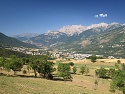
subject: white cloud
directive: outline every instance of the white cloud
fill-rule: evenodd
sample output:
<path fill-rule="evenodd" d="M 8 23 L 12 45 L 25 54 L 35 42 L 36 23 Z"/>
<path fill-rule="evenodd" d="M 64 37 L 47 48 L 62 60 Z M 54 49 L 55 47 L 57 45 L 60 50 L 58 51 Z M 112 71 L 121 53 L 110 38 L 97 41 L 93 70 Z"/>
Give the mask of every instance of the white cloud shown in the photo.
<path fill-rule="evenodd" d="M 95 18 L 100 18 L 98 17 L 103 18 L 108 17 L 108 15 L 106 14 L 101 14 L 103 13 L 96 15 L 95 14 Z"/>

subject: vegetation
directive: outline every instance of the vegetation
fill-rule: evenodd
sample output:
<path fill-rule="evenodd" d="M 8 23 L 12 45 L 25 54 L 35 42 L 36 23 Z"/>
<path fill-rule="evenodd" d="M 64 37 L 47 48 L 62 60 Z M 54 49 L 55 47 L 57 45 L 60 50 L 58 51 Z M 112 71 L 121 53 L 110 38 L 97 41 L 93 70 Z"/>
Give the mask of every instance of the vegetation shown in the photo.
<path fill-rule="evenodd" d="M 115 70 L 115 72 L 113 76 L 112 77 L 111 87 L 111 91 L 115 92 L 115 89 L 118 89 L 122 91 L 123 93 L 124 94 L 125 94 L 125 64 L 119 64 L 122 66 L 121 69 Z"/>
<path fill-rule="evenodd" d="M 74 66 L 74 63 L 73 62 L 69 62 L 70 67 L 71 66 Z"/>
<path fill-rule="evenodd" d="M 88 88 L 88 86 L 91 86 L 91 89 L 96 90 L 94 91 L 90 90 L 93 92 L 97 92 L 103 90 L 100 88 L 104 87 L 108 87 L 107 88 L 106 90 L 114 91 L 116 90 L 116 94 L 118 94 L 116 89 L 120 90 L 124 93 L 124 82 L 125 76 L 124 78 L 125 68 L 123 63 L 118 63 L 117 60 L 112 64 L 113 63 L 107 63 L 101 62 L 102 60 L 99 61 L 99 60 L 95 63 L 90 62 L 90 59 L 87 59 L 83 65 L 83 60 L 77 60 L 75 64 L 72 62 L 74 62 L 72 59 L 70 64 L 69 61 L 63 60 L 64 61 L 59 61 L 58 65 L 51 62 L 56 60 L 51 60 L 51 58 L 45 55 L 39 56 L 32 56 L 28 58 L 29 57 L 18 57 L 14 55 L 12 55 L 8 58 L 2 57 L 0 59 L 0 67 L 2 70 L 1 72 L 0 70 L 0 75 L 3 75 L 7 74 L 7 76 L 14 75 L 14 76 L 29 77 L 36 77 L 36 82 L 37 80 L 37 78 L 43 78 L 61 82 L 62 78 L 63 78 L 64 81 L 68 81 L 67 83 L 73 85 L 73 86 L 75 85 L 79 87 L 83 87 Z M 112 79 L 112 81 L 104 80 L 108 78 Z M 107 82 L 102 87 L 101 84 Z M 79 70 L 82 75 L 80 75 L 78 74 Z M 103 94 L 101 93 L 94 93 L 97 94 Z M 87 94 L 91 94 L 89 91 Z M 8 71 L 9 72 L 5 72 L 4 74 L 4 71 Z M 111 94 L 109 93 L 103 93 L 106 94 Z M 114 67 L 109 67 L 112 65 Z M 73 74 L 71 74 L 71 72 L 75 73 Z M 97 77 L 94 77 L 95 75 L 96 74 Z M 97 80 L 93 79 L 95 78 L 99 80 Z M 73 82 L 68 82 L 70 81 L 68 80 L 72 81 Z M 111 81 L 111 87 L 110 84 L 109 84 Z M 121 59 L 119 60 L 122 62 Z M 37 84 L 39 83 L 34 82 Z M 81 83 L 84 82 L 85 84 Z M 58 68 L 58 70 L 55 69 Z M 83 75 L 84 73 L 85 75 L 85 76 Z M 1 79 L 2 76 L 0 76 Z M 109 88 L 110 86 L 111 88 L 111 89 Z M 87 90 L 85 89 L 84 89 L 85 91 Z M 80 64 L 78 63 L 81 62 Z M 70 66 L 73 65 L 75 66 Z M 108 61 L 106 61 L 104 60 L 106 62 Z M 89 64 L 88 62 L 89 60 Z M 117 63 L 115 63 L 116 61 Z M 97 68 L 98 66 L 98 70 Z M 72 67 L 72 71 L 71 70 Z M 94 73 L 95 70 L 95 74 Z M 88 74 L 89 72 L 89 76 Z M 5 79 L 7 79 L 6 77 Z M 108 86 L 107 84 L 108 82 Z M 83 93 L 84 91 L 81 93 Z M 69 92 L 68 94 L 70 94 Z M 10 73 L 9 71 L 10 70 Z M 102 79 L 103 78 L 105 79 Z M 35 82 L 35 79 L 34 80 Z M 108 92 L 110 91 L 107 91 Z"/>
<path fill-rule="evenodd" d="M 80 69 L 80 73 L 83 75 L 85 72 L 85 67 L 83 65 Z"/>
<path fill-rule="evenodd" d="M 124 26 L 120 26 L 122 27 L 118 27 L 114 29 L 113 28 L 112 26 L 111 28 L 106 30 L 105 32 L 101 31 L 100 33 L 98 32 L 93 32 L 93 30 L 88 30 L 84 32 L 79 35 L 75 35 L 71 36 L 67 42 L 56 46 L 56 48 L 61 49 L 68 49 L 72 51 L 74 51 L 78 53 L 85 53 L 96 54 L 103 55 L 107 57 L 108 56 L 113 56 L 117 58 L 125 58 L 124 46 L 120 46 L 123 45 L 125 45 L 124 39 L 125 35 L 124 30 Z M 85 41 L 85 45 L 83 47 L 82 43 L 84 43 Z"/>
<path fill-rule="evenodd" d="M 29 57 L 31 56 L 20 52 L 9 50 L 4 48 L 0 48 L 0 57 L 10 57 L 12 55 L 16 55 L 18 57 Z"/>
<path fill-rule="evenodd" d="M 98 69 L 95 71 L 96 75 L 97 76 L 101 78 L 107 78 L 107 74 L 108 70 L 105 70 L 107 69 L 100 67 L 102 68 Z"/>
<path fill-rule="evenodd" d="M 0 41 L 0 45 L 5 46 L 14 47 L 12 46 L 18 47 L 22 46 L 24 47 L 37 48 L 35 47 L 37 46 L 26 43 L 20 41 L 14 38 L 10 37 L 7 36 L 0 32 L 0 39 L 1 37 Z"/>
<path fill-rule="evenodd" d="M 77 70 L 77 68 L 75 67 L 73 67 L 73 73 L 76 74 Z"/>
<path fill-rule="evenodd" d="M 89 68 L 87 67 L 85 67 L 85 74 L 87 75 L 89 72 Z"/>
<path fill-rule="evenodd" d="M 91 57 L 90 55 L 91 62 L 94 62 L 92 63 L 96 62 L 97 57 L 95 56 L 97 55 L 93 55 Z"/>
<path fill-rule="evenodd" d="M 70 79 L 71 81 L 72 76 L 71 78 L 70 67 L 69 63 L 59 63 L 58 68 L 58 73 L 61 78 L 62 76 L 64 80 L 66 80 Z"/>
<path fill-rule="evenodd" d="M 95 79 L 97 80 L 94 81 L 95 87 L 94 89 L 97 90 L 97 88 L 99 80 Z"/>

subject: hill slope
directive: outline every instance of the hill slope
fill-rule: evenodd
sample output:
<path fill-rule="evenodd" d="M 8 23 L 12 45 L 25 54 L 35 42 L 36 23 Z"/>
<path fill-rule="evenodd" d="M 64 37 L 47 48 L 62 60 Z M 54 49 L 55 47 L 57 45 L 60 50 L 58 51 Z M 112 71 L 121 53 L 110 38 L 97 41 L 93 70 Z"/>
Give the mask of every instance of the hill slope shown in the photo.
<path fill-rule="evenodd" d="M 69 84 L 62 82 L 64 83 L 53 81 L 37 78 L 28 78 L 14 77 L 10 77 L 0 76 L 0 94 L 111 94 L 111 92 L 103 90 L 86 89 L 86 88 L 78 86 L 73 85 L 69 85 Z M 118 92 L 117 92 L 113 94 L 118 94 Z M 104 84 L 104 81 L 103 82 Z"/>
<path fill-rule="evenodd" d="M 108 32 L 109 31 L 117 28 L 123 26 L 122 24 L 116 23 L 107 24 L 105 23 L 101 23 L 97 24 L 94 24 L 90 26 L 73 25 L 71 26 L 65 26 L 62 28 L 56 31 L 49 31 L 45 33 L 35 37 L 34 37 L 29 40 L 33 42 L 30 43 L 38 43 L 44 46 L 46 46 L 50 47 L 60 44 L 68 42 L 74 42 L 79 40 L 82 39 L 91 37 L 91 36 L 100 34 L 104 32 Z"/>
<path fill-rule="evenodd" d="M 84 53 L 97 54 L 101 54 L 107 56 L 111 55 L 117 57 L 124 57 L 125 59 L 125 51 L 124 53 L 125 45 L 125 26 L 123 26 L 116 29 L 110 30 L 107 32 L 103 32 L 98 34 L 92 35 L 94 36 L 83 38 L 82 40 L 82 38 L 78 40 L 77 41 L 64 43 L 60 45 L 55 46 L 56 48 L 61 49 L 67 49 L 71 51 L 76 51 L 78 53 Z"/>
<path fill-rule="evenodd" d="M 31 45 L 31 44 L 24 43 L 14 38 L 10 37 L 7 36 L 0 32 L 0 45 L 5 46 L 13 46 L 11 47 L 16 46 L 20 47 L 18 46 L 29 47 L 37 47 L 35 45 Z"/>

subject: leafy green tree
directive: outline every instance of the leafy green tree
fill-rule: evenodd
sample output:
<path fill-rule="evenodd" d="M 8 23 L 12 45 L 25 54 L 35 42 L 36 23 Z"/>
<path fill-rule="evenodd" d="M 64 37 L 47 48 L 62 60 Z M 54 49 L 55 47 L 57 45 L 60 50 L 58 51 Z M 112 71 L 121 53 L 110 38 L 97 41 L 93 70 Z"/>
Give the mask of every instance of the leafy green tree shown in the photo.
<path fill-rule="evenodd" d="M 110 85 L 111 90 L 109 90 L 115 92 L 115 89 L 118 89 L 122 91 L 123 93 L 124 94 L 125 94 L 125 64 L 121 64 L 122 68 L 118 70 L 115 70 L 115 72 L 112 77 L 111 87 Z"/>
<path fill-rule="evenodd" d="M 77 68 L 75 67 L 73 67 L 73 73 L 76 74 L 77 70 Z"/>
<path fill-rule="evenodd" d="M 34 70 L 35 78 L 37 77 L 37 71 L 39 73 L 42 78 L 46 78 L 51 79 L 53 78 L 51 74 L 51 72 L 55 71 L 54 70 L 53 67 L 54 63 L 47 60 L 49 59 L 45 56 L 41 57 L 37 56 L 34 56 L 31 58 L 30 67 Z"/>
<path fill-rule="evenodd" d="M 70 67 L 71 66 L 74 66 L 74 63 L 73 62 L 69 62 Z"/>
<path fill-rule="evenodd" d="M 82 66 L 80 69 L 80 73 L 82 73 L 82 76 L 85 72 L 85 66 Z"/>
<path fill-rule="evenodd" d="M 23 56 L 22 61 L 23 64 L 28 64 L 30 62 L 29 58 L 24 58 Z"/>
<path fill-rule="evenodd" d="M 11 59 L 10 62 L 6 63 L 5 67 L 8 69 L 12 69 L 14 72 L 14 74 L 15 76 L 17 71 L 21 71 L 21 69 L 23 65 L 19 57 L 18 59 L 14 54 L 12 57 L 11 55 Z"/>
<path fill-rule="evenodd" d="M 41 76 L 41 77 L 49 79 L 53 79 L 53 77 L 51 73 L 54 71 L 53 64 L 54 66 L 54 63 L 46 60 L 42 60 L 41 62 L 40 60 L 40 63 L 37 69 L 37 71 Z"/>
<path fill-rule="evenodd" d="M 71 80 L 72 79 L 70 71 L 70 67 L 69 63 L 59 63 L 58 68 L 58 73 L 61 78 L 62 76 L 65 82 L 68 78 L 69 79 Z"/>
<path fill-rule="evenodd" d="M 122 62 L 119 60 L 117 60 L 117 63 L 120 64 Z"/>
<path fill-rule="evenodd" d="M 5 57 L 1 57 L 0 60 L 0 66 L 1 68 L 0 69 L 2 74 L 2 70 L 5 66 L 5 64 L 7 61 Z"/>
<path fill-rule="evenodd" d="M 93 55 L 91 57 L 90 55 L 91 62 L 94 62 L 92 63 L 96 62 L 97 57 L 95 56 L 97 55 Z"/>
<path fill-rule="evenodd" d="M 38 60 L 32 60 L 31 58 L 32 62 L 31 60 L 30 65 L 33 70 L 35 75 L 34 76 L 36 79 L 37 75 L 37 70 L 40 63 Z"/>
<path fill-rule="evenodd" d="M 101 78 L 107 78 L 107 73 L 108 71 L 104 68 L 100 67 L 102 68 L 96 70 L 95 72 L 96 76 L 100 77 Z"/>
<path fill-rule="evenodd" d="M 6 58 L 5 57 L 1 57 L 0 62 L 0 67 L 4 67 L 5 66 Z"/>

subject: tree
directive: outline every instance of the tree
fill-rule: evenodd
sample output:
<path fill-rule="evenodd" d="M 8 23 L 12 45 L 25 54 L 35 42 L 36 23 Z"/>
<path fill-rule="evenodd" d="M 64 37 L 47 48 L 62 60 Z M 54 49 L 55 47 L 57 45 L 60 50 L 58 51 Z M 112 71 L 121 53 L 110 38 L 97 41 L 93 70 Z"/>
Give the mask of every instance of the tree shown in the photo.
<path fill-rule="evenodd" d="M 1 57 L 0 60 L 1 58 L 0 63 L 0 67 L 3 67 L 1 68 L 0 69 L 2 74 L 2 68 L 6 67 L 5 66 L 5 64 L 7 61 L 5 57 Z"/>
<path fill-rule="evenodd" d="M 37 69 L 37 71 L 41 76 L 41 77 L 49 79 L 53 79 L 53 76 L 51 74 L 52 71 L 53 73 L 54 69 L 53 67 L 54 63 L 46 60 L 42 60 L 41 62 L 40 60 L 40 63 Z"/>
<path fill-rule="evenodd" d="M 109 72 L 105 69 L 101 67 L 100 69 L 95 70 L 96 77 L 97 76 L 101 78 L 107 78 L 107 72 Z"/>
<path fill-rule="evenodd" d="M 0 67 L 4 67 L 5 66 L 6 58 L 5 57 L 1 57 L 0 66 Z"/>
<path fill-rule="evenodd" d="M 85 74 L 87 75 L 89 72 L 89 68 L 87 67 L 85 67 Z"/>
<path fill-rule="evenodd" d="M 61 78 L 62 76 L 65 82 L 68 78 L 69 79 L 71 80 L 72 76 L 71 78 L 70 67 L 69 63 L 59 63 L 58 68 L 58 73 Z"/>
<path fill-rule="evenodd" d="M 23 74 L 27 74 L 27 71 L 25 70 L 23 70 Z"/>
<path fill-rule="evenodd" d="M 27 69 L 30 76 L 30 72 L 31 66 L 30 65 L 27 65 Z"/>
<path fill-rule="evenodd" d="M 37 70 L 40 62 L 37 60 L 33 60 L 33 58 L 31 58 L 31 60 L 30 65 L 33 70 L 35 75 L 34 76 L 36 79 L 37 75 Z"/>
<path fill-rule="evenodd" d="M 73 67 L 73 73 L 76 74 L 77 68 L 75 67 Z"/>
<path fill-rule="evenodd" d="M 124 93 L 122 94 L 125 94 L 125 64 L 121 64 L 122 68 L 117 70 L 115 70 L 115 72 L 112 77 L 112 80 L 110 88 L 111 88 L 111 91 L 115 92 L 115 89 L 118 89 Z"/>
<path fill-rule="evenodd" d="M 74 66 L 74 63 L 73 62 L 69 62 L 70 67 L 71 66 Z"/>
<path fill-rule="evenodd" d="M 83 65 L 80 69 L 80 73 L 82 73 L 82 76 L 85 72 L 85 67 Z"/>
<path fill-rule="evenodd" d="M 92 63 L 96 62 L 97 57 L 95 56 L 97 55 L 93 55 L 91 57 L 90 55 L 91 62 L 94 62 Z"/>
<path fill-rule="evenodd" d="M 52 77 L 51 72 L 55 71 L 54 70 L 53 67 L 54 63 L 49 61 L 48 62 L 48 57 L 46 56 L 32 56 L 30 60 L 30 67 L 34 70 L 35 78 L 37 77 L 37 73 L 39 73 L 41 77 L 42 78 L 53 79 L 53 75 Z"/>
<path fill-rule="evenodd" d="M 14 74 L 15 76 L 17 71 L 21 71 L 21 69 L 23 65 L 20 58 L 17 58 L 14 54 L 12 57 L 11 55 L 11 59 L 10 62 L 6 63 L 5 67 L 8 69 L 12 69 L 14 72 Z"/>
<path fill-rule="evenodd" d="M 119 60 L 117 60 L 117 63 L 120 64 L 122 62 Z"/>

